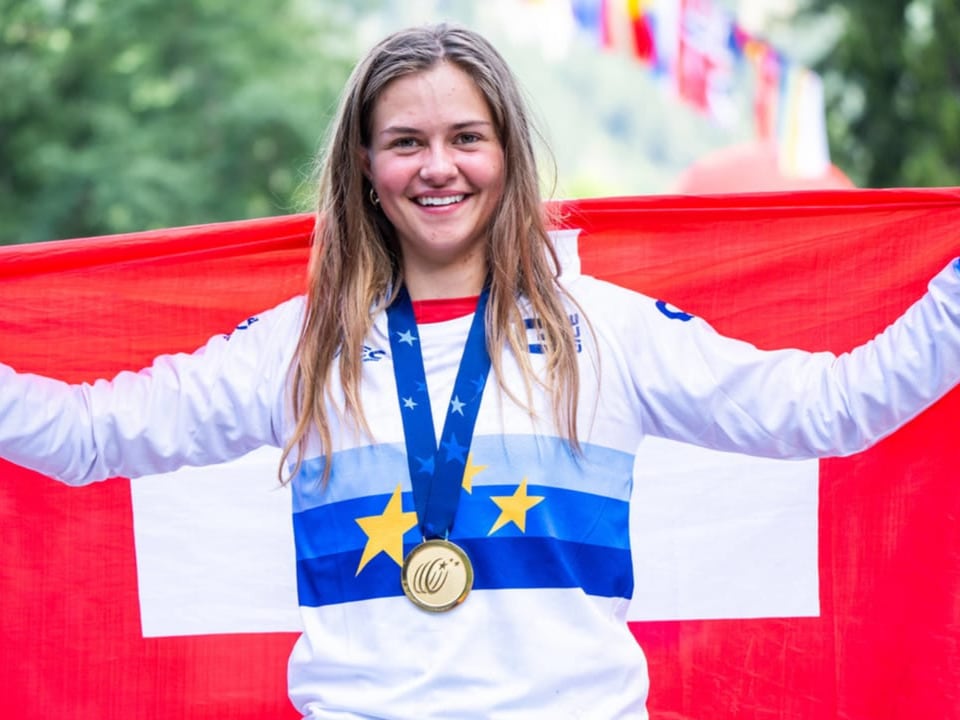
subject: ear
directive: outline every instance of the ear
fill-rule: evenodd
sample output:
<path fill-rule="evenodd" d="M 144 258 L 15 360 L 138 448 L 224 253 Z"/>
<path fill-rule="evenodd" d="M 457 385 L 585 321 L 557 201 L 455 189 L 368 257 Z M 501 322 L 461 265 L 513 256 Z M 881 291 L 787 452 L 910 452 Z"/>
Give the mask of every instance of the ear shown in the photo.
<path fill-rule="evenodd" d="M 370 153 L 369 149 L 365 147 L 361 147 L 359 150 L 359 158 L 361 170 L 367 179 L 372 182 L 372 177 L 370 157 Z"/>

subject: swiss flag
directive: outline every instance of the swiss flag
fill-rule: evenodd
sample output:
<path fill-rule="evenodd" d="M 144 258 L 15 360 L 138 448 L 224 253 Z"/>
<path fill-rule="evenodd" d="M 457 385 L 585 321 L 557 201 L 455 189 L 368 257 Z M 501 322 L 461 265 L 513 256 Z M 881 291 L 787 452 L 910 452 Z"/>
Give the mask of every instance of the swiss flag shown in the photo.
<path fill-rule="evenodd" d="M 633 513 L 636 583 L 630 626 L 650 658 L 652 718 L 957 718 L 960 677 L 960 495 L 955 434 L 960 404 L 956 391 L 892 437 L 854 458 L 788 463 L 706 452 L 650 439 L 638 452 Z M 223 466 L 71 489 L 6 463 L 0 468 L 0 717 L 31 718 L 63 713 L 82 718 L 296 718 L 285 694 L 285 666 L 297 629 L 287 491 L 276 485 L 276 452 L 260 451 Z M 721 331 L 767 347 L 793 346 L 841 352 L 874 336 L 923 292 L 926 282 L 959 251 L 960 191 L 848 191 L 747 196 L 614 198 L 563 203 L 563 250 L 588 273 L 637 289 L 711 321 Z M 159 353 L 190 349 L 301 290 L 311 217 L 280 218 L 0 249 L 0 359 L 17 368 L 79 382 L 146 365 Z"/>

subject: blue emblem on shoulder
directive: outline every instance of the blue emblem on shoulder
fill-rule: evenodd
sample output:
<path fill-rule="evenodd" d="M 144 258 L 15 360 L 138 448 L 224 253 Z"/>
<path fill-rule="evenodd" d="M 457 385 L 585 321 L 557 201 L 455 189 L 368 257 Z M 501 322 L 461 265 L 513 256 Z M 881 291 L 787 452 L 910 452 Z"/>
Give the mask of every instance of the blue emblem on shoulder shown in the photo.
<path fill-rule="evenodd" d="M 656 300 L 656 308 L 665 316 L 670 319 L 680 320 L 681 321 L 686 322 L 694 318 L 694 315 L 684 312 L 662 300 Z"/>
<path fill-rule="evenodd" d="M 259 321 L 260 318 L 256 316 L 253 316 L 248 318 L 244 321 L 240 323 L 235 327 L 234 332 L 239 331 L 247 330 L 254 324 Z M 232 337 L 232 333 L 228 334 L 224 334 L 224 338 L 228 340 Z"/>
<path fill-rule="evenodd" d="M 247 329 L 260 320 L 258 316 L 253 316 L 244 321 L 237 325 L 236 330 L 243 330 Z"/>

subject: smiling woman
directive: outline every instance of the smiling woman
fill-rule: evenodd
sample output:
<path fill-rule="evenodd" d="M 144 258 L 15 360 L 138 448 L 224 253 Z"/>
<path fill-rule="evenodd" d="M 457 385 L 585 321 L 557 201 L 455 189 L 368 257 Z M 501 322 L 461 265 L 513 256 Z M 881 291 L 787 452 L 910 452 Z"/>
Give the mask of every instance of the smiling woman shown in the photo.
<path fill-rule="evenodd" d="M 486 252 L 492 217 L 503 195 L 504 175 L 503 149 L 487 103 L 470 76 L 454 64 L 443 61 L 427 71 L 396 79 L 386 87 L 373 112 L 370 143 L 365 152 L 365 171 L 383 211 L 395 229 L 402 252 L 402 269 L 406 287 L 414 300 L 479 294 L 486 277 Z"/>

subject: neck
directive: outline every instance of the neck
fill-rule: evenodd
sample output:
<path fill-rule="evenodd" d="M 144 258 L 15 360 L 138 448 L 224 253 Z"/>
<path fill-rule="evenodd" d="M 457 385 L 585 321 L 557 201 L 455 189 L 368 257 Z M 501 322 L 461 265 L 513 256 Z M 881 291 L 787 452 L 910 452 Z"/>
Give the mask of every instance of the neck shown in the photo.
<path fill-rule="evenodd" d="M 485 268 L 465 267 L 461 269 L 445 268 L 437 272 L 411 271 L 410 267 L 405 269 L 404 283 L 411 298 L 415 301 L 453 299 L 467 297 L 475 297 L 479 295 L 484 285 L 486 277 Z"/>

